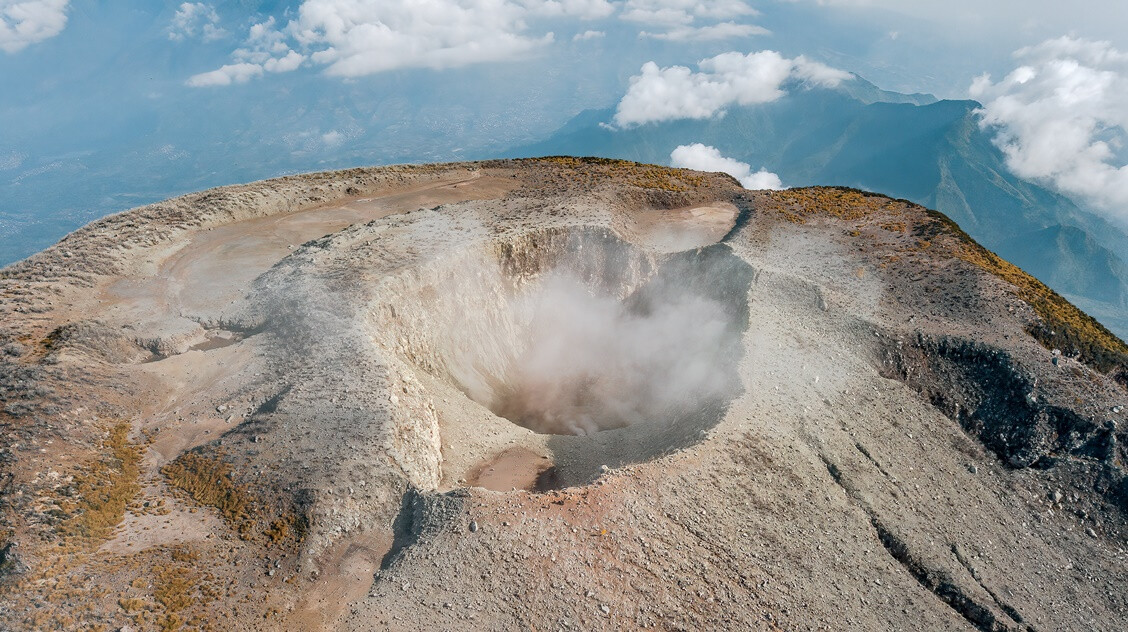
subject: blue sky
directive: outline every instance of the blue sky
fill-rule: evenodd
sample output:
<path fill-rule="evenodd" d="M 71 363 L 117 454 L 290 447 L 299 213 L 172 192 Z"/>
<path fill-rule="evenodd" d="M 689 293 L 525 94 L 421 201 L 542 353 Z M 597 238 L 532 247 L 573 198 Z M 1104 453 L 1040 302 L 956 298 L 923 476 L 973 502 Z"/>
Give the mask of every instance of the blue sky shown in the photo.
<path fill-rule="evenodd" d="M 621 106 L 652 63 L 648 87 L 678 91 L 683 106 L 706 103 L 705 110 L 666 109 L 664 116 L 723 115 L 724 100 L 758 102 L 789 81 L 812 80 L 803 69 L 858 74 L 886 89 L 980 100 L 1015 173 L 1044 182 L 1121 222 L 1128 207 L 1128 176 L 1122 138 L 1128 119 L 1128 9 L 1121 1 L 1097 0 L 1069 4 L 1049 1 L 733 0 L 335 0 L 152 3 L 135 0 L 0 0 L 0 263 L 25 256 L 96 216 L 191 190 L 285 173 L 366 164 L 479 157 L 547 135 L 583 109 Z M 715 59 L 737 60 L 740 66 L 718 71 Z M 637 89 L 630 103 L 646 108 Z"/>

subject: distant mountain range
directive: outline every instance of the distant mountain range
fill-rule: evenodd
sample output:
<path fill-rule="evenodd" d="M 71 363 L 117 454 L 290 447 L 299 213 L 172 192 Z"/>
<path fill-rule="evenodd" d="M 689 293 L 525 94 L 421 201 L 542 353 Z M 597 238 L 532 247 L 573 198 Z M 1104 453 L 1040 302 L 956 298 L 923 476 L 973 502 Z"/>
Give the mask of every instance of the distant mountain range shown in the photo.
<path fill-rule="evenodd" d="M 906 95 L 880 90 L 859 77 L 833 90 L 822 89 L 798 90 L 770 104 L 730 108 L 723 117 L 704 120 L 680 120 L 625 129 L 608 128 L 613 109 L 583 111 L 548 139 L 507 151 L 508 158 L 542 155 L 593 155 L 665 164 L 676 146 L 700 142 L 718 148 L 724 155 L 776 173 L 786 186 L 841 185 L 866 189 L 909 200 L 945 213 L 978 241 L 1046 283 L 1098 319 L 1123 339 L 1128 339 L 1128 234 L 1059 194 L 1013 175 L 1005 166 L 1003 154 L 992 144 L 990 134 L 980 129 L 974 111 L 981 105 L 974 101 L 939 100 L 924 94 Z"/>

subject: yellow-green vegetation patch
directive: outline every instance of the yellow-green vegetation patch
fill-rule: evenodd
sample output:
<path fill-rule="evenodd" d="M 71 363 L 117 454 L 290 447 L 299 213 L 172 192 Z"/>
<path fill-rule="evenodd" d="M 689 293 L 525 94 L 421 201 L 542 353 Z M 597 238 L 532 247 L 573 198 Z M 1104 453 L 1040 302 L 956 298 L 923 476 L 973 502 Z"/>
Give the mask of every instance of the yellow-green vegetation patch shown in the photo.
<path fill-rule="evenodd" d="M 178 545 L 170 549 L 164 548 L 158 552 L 150 573 L 137 578 L 131 583 L 129 593 L 118 598 L 117 604 L 123 613 L 132 618 L 134 623 L 144 629 L 156 629 L 167 632 L 185 629 L 211 629 L 207 619 L 209 605 L 220 596 L 216 578 L 210 571 L 200 568 L 200 558 L 198 552 L 187 545 Z"/>
<path fill-rule="evenodd" d="M 629 184 L 643 188 L 654 189 L 671 192 L 683 192 L 700 186 L 705 182 L 701 176 L 667 167 L 655 166 L 637 166 L 627 174 Z"/>
<path fill-rule="evenodd" d="M 224 519 L 245 539 L 249 538 L 254 522 L 250 514 L 253 501 L 246 486 L 236 483 L 233 478 L 231 468 L 219 452 L 206 453 L 202 450 L 187 452 L 161 469 L 171 485 L 186 492 L 198 503 L 216 508 Z"/>
<path fill-rule="evenodd" d="M 689 170 L 650 164 L 642 164 L 624 160 L 593 157 L 553 156 L 535 159 L 535 161 L 549 164 L 577 171 L 600 180 L 615 180 L 642 188 L 670 192 L 683 192 L 698 188 L 707 182 L 706 178 L 700 174 Z"/>
<path fill-rule="evenodd" d="M 269 511 L 266 504 L 252 492 L 248 485 L 236 481 L 232 468 L 219 450 L 208 448 L 201 448 L 185 453 L 164 467 L 162 471 L 172 486 L 185 492 L 197 503 L 215 508 L 229 525 L 245 540 L 256 540 L 263 536 L 270 544 L 280 544 L 288 540 L 301 541 L 305 533 L 304 520 L 290 508 L 277 512 Z M 266 524 L 266 529 L 258 530 L 259 524 Z"/>
<path fill-rule="evenodd" d="M 119 598 L 118 603 L 119 607 L 128 614 L 133 615 L 152 608 L 152 604 L 144 599 L 140 598 L 133 597 L 129 598 Z"/>
<path fill-rule="evenodd" d="M 142 448 L 129 441 L 130 423 L 120 422 L 112 427 L 100 448 L 102 455 L 73 474 L 73 482 L 67 490 L 68 494 L 58 502 L 63 517 L 57 528 L 57 533 L 68 541 L 81 545 L 92 545 L 98 543 L 110 534 L 111 530 L 121 522 L 130 503 L 140 492 L 139 476 Z"/>
<path fill-rule="evenodd" d="M 903 221 L 888 218 L 888 214 L 898 215 L 909 209 L 916 209 L 926 214 L 927 221 L 914 227 L 918 251 L 929 250 L 941 234 L 956 238 L 956 247 L 945 253 L 977 266 L 1014 286 L 1016 295 L 1031 306 L 1041 319 L 1041 323 L 1029 328 L 1028 332 L 1045 347 L 1076 355 L 1080 361 L 1111 376 L 1128 388 L 1128 345 L 1095 320 L 1038 280 L 981 246 L 947 216 L 905 200 L 845 187 L 806 187 L 768 193 L 766 208 L 780 213 L 789 221 L 802 224 L 812 218 L 829 216 L 848 221 L 857 221 L 876 216 L 881 218 L 880 228 L 893 232 L 902 232 L 908 227 Z M 855 230 L 849 234 L 856 237 L 861 233 Z"/>
<path fill-rule="evenodd" d="M 855 221 L 879 212 L 894 212 L 902 210 L 907 202 L 890 198 L 886 196 L 846 187 L 804 187 L 772 192 L 768 194 L 769 208 L 780 213 L 790 222 L 802 224 L 813 218 L 827 216 L 849 221 Z M 895 223 L 881 225 L 888 230 L 894 230 Z"/>
<path fill-rule="evenodd" d="M 974 265 L 1011 284 L 1017 296 L 1032 307 L 1041 319 L 1041 323 L 1028 328 L 1028 332 L 1047 349 L 1059 349 L 1066 353 L 1075 354 L 1080 361 L 1111 376 L 1119 383 L 1128 387 L 1128 345 L 1093 318 L 1038 280 L 979 244 L 952 220 L 940 212 L 922 208 L 929 218 L 928 222 L 918 226 L 916 232 L 922 243 L 931 245 L 937 235 L 946 234 L 955 238 L 957 243 L 952 255 Z"/>
<path fill-rule="evenodd" d="M 199 572 L 187 564 L 197 561 L 194 553 L 182 550 L 174 550 L 173 555 L 174 563 L 159 570 L 154 579 L 153 597 L 163 610 L 163 615 L 156 621 L 161 630 L 170 632 L 181 628 L 189 620 L 183 613 L 194 605 L 197 599 L 198 584 L 201 578 Z"/>
<path fill-rule="evenodd" d="M 1016 294 L 1033 308 L 1043 322 L 1030 328 L 1029 333 L 1048 349 L 1059 349 L 1067 353 L 1075 353 L 1081 361 L 1103 372 L 1111 374 L 1117 381 L 1128 385 L 1128 346 L 1097 321 L 1036 279 L 968 238 L 957 253 L 959 258 L 975 265 L 1008 282 L 1016 288 Z"/>

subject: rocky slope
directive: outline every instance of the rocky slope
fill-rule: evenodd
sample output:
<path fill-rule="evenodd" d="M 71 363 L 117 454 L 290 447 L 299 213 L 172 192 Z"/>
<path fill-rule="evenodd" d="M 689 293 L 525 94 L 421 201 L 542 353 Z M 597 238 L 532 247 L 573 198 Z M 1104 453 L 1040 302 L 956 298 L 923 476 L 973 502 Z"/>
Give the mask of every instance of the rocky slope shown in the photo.
<path fill-rule="evenodd" d="M 294 177 L 199 193 L 99 220 L 46 251 L 0 272 L 0 422 L 5 439 L 0 457 L 0 627 L 15 629 L 514 629 L 1124 629 L 1126 610 L 1128 346 L 1044 286 L 975 244 L 944 216 L 906 202 L 841 188 L 746 192 L 728 177 L 607 160 L 540 159 L 357 170 Z"/>

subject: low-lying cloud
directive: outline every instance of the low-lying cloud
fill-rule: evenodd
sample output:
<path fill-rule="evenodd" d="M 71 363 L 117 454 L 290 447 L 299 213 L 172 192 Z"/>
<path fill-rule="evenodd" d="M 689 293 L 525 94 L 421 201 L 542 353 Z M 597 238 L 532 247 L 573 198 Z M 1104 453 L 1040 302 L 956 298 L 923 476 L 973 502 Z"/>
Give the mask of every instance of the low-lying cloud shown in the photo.
<path fill-rule="evenodd" d="M 790 85 L 833 87 L 853 78 L 853 74 L 801 57 L 788 59 L 773 50 L 745 54 L 730 52 L 700 61 L 698 73 L 684 66 L 659 67 L 654 61 L 645 63 L 640 74 L 631 78 L 629 89 L 617 106 L 613 122 L 622 127 L 681 119 L 704 119 L 722 115 L 728 107 L 735 105 L 753 105 L 774 101 L 784 96 Z"/>
<path fill-rule="evenodd" d="M 1064 37 L 1016 51 L 1015 58 L 1020 65 L 997 83 L 986 74 L 976 78 L 970 89 L 971 96 L 982 101 L 980 126 L 995 132 L 994 142 L 1004 153 L 1007 166 L 1018 176 L 1046 183 L 1064 194 L 1087 202 L 1123 223 L 1128 223 L 1128 170 L 1124 143 L 1128 134 L 1128 54 L 1115 49 L 1109 43 Z"/>
<path fill-rule="evenodd" d="M 671 166 L 702 171 L 727 173 L 737 179 L 744 188 L 753 190 L 766 189 L 778 190 L 784 188 L 779 176 L 762 168 L 754 173 L 749 164 L 723 156 L 717 148 L 699 143 L 690 145 L 683 145 L 676 148 L 670 155 Z"/>

